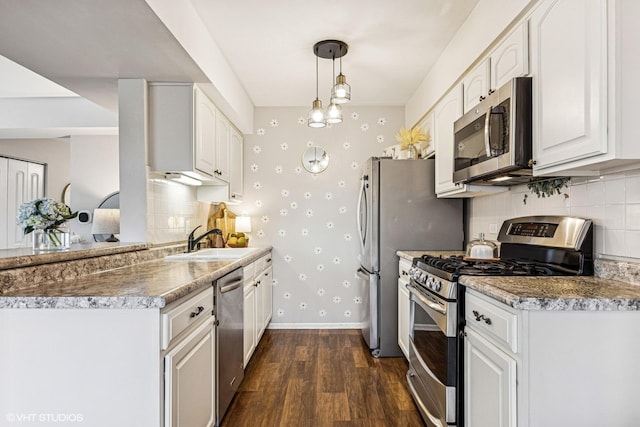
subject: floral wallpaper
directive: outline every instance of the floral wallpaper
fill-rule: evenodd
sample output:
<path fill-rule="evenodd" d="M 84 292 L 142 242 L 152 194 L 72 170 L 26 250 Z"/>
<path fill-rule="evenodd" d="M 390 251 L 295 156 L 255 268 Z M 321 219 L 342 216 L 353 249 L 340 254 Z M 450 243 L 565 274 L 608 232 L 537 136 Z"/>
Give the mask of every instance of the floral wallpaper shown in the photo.
<path fill-rule="evenodd" d="M 273 245 L 274 294 L 272 327 L 330 327 L 359 326 L 363 320 L 362 311 L 363 291 L 355 278 L 359 252 L 356 223 L 357 199 L 362 168 L 370 156 L 381 156 L 384 148 L 397 144 L 395 135 L 404 123 L 404 111 L 402 107 L 352 107 L 348 105 L 344 107 L 342 123 L 319 129 L 307 127 L 307 108 L 257 108 L 254 116 L 255 133 L 244 138 L 244 202 L 233 210 L 251 216 L 252 220 L 251 246 Z M 301 162 L 303 151 L 312 146 L 323 147 L 329 154 L 329 166 L 324 172 L 313 174 L 304 169 Z"/>

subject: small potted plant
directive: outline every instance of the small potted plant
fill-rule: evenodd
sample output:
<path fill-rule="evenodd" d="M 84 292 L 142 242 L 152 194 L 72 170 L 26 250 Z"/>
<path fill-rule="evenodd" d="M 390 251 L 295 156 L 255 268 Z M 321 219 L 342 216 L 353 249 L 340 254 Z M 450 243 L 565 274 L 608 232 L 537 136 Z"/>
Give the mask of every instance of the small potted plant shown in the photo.
<path fill-rule="evenodd" d="M 410 150 L 410 154 L 409 158 L 414 159 L 420 158 L 420 153 L 415 146 L 430 141 L 430 135 L 422 130 L 420 126 L 415 126 L 409 130 L 402 128 L 399 133 L 395 136 L 396 140 L 400 143 L 400 150 Z"/>
<path fill-rule="evenodd" d="M 34 251 L 42 251 L 61 250 L 68 249 L 70 245 L 70 233 L 66 224 L 67 220 L 77 217 L 77 212 L 71 212 L 70 208 L 65 204 L 50 198 L 39 198 L 22 204 L 19 209 L 17 219 L 17 225 L 21 227 L 25 235 L 33 232 L 33 247 Z"/>

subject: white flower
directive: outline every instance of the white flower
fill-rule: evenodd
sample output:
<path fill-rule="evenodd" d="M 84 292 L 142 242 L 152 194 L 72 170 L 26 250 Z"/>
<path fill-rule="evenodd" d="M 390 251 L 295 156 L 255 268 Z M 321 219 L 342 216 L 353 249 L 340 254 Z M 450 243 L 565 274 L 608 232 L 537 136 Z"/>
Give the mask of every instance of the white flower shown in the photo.
<path fill-rule="evenodd" d="M 263 202 L 261 200 L 257 200 L 254 202 L 256 207 L 261 207 L 263 206 Z"/>
<path fill-rule="evenodd" d="M 355 304 L 361 304 L 362 302 L 362 300 L 360 296 L 355 296 L 353 300 Z"/>
<path fill-rule="evenodd" d="M 286 151 L 288 148 L 288 144 L 287 142 L 283 142 L 280 144 L 280 148 L 284 151 Z"/>
<path fill-rule="evenodd" d="M 343 180 L 339 180 L 338 182 L 338 186 L 341 188 L 345 188 L 346 186 L 346 182 Z"/>
<path fill-rule="evenodd" d="M 325 290 L 324 288 L 320 288 L 317 290 L 317 294 L 320 296 L 324 296 L 326 291 Z"/>
<path fill-rule="evenodd" d="M 277 165 L 274 169 L 277 174 L 282 174 L 283 170 L 282 166 L 281 165 Z"/>
<path fill-rule="evenodd" d="M 461 142 L 458 145 L 458 149 L 459 151 L 463 151 L 465 148 L 465 143 Z"/>
<path fill-rule="evenodd" d="M 283 298 L 286 299 L 291 299 L 291 295 L 290 292 L 286 292 L 283 294 Z"/>
<path fill-rule="evenodd" d="M 346 151 L 347 150 L 351 147 L 351 143 L 347 141 L 343 143 L 343 147 Z"/>
<path fill-rule="evenodd" d="M 278 122 L 277 119 L 271 119 L 270 123 L 271 127 L 276 127 L 278 126 Z"/>
<path fill-rule="evenodd" d="M 345 214 L 347 211 L 347 207 L 345 206 L 340 206 L 338 210 L 339 214 Z"/>
<path fill-rule="evenodd" d="M 354 170 L 357 170 L 359 167 L 359 163 L 355 161 L 354 160 L 351 164 L 351 168 Z"/>
<path fill-rule="evenodd" d="M 331 221 L 330 221 L 326 223 L 326 227 L 329 229 L 333 229 L 335 226 L 335 224 Z"/>
<path fill-rule="evenodd" d="M 22 203 L 19 207 L 16 219 L 16 224 L 22 228 L 24 234 L 28 234 L 35 230 L 56 230 L 64 224 L 68 220 L 76 217 L 77 213 L 72 213 L 69 207 L 65 204 L 50 198 L 39 198 Z M 59 246 L 62 242 L 54 242 L 55 237 L 49 237 L 54 246 Z"/>
<path fill-rule="evenodd" d="M 307 228 L 303 228 L 301 231 L 301 235 L 304 237 L 307 237 L 309 234 L 309 230 Z"/>
<path fill-rule="evenodd" d="M 354 120 L 358 120 L 359 116 L 360 115 L 356 112 L 352 112 L 351 117 Z"/>
<path fill-rule="evenodd" d="M 376 139 L 379 144 L 385 143 L 384 142 L 385 139 L 383 135 L 377 135 Z"/>
<path fill-rule="evenodd" d="M 291 262 L 292 258 L 289 254 L 283 256 L 283 260 L 288 263 Z"/>
<path fill-rule="evenodd" d="M 321 272 L 322 271 L 324 270 L 324 265 L 322 264 L 318 264 L 316 268 L 317 270 Z"/>
<path fill-rule="evenodd" d="M 282 229 L 280 229 L 278 230 L 278 234 L 281 238 L 282 237 L 286 236 L 286 230 Z"/>
<path fill-rule="evenodd" d="M 344 236 L 344 240 L 347 241 L 351 241 L 352 239 L 352 235 L 349 233 L 345 233 Z"/>
<path fill-rule="evenodd" d="M 259 166 L 255 163 L 252 163 L 250 166 L 250 168 L 251 172 L 255 173 L 259 170 Z"/>
<path fill-rule="evenodd" d="M 265 235 L 265 233 L 263 229 L 261 229 L 257 231 L 256 234 L 258 238 L 263 238 Z"/>
<path fill-rule="evenodd" d="M 301 116 L 297 119 L 297 123 L 300 125 L 303 125 L 307 123 L 307 119 L 305 117 Z"/>
<path fill-rule="evenodd" d="M 308 276 L 304 273 L 300 273 L 298 276 L 298 279 L 301 281 L 306 281 L 307 277 Z"/>
<path fill-rule="evenodd" d="M 379 117 L 377 121 L 378 125 L 384 126 L 386 123 L 386 118 L 384 117 Z"/>
<path fill-rule="evenodd" d="M 341 297 L 339 296 L 334 296 L 332 299 L 333 302 L 337 304 L 339 304 L 341 301 Z"/>
<path fill-rule="evenodd" d="M 325 317 L 327 313 L 328 312 L 324 309 L 321 309 L 318 313 L 320 317 Z"/>
<path fill-rule="evenodd" d="M 288 210 L 284 208 L 282 209 L 280 209 L 280 216 L 287 216 L 288 214 Z"/>
<path fill-rule="evenodd" d="M 265 135 L 265 130 L 263 128 L 259 128 L 256 130 L 256 134 L 259 136 L 261 136 Z"/>
<path fill-rule="evenodd" d="M 258 181 L 257 181 L 253 183 L 253 188 L 257 190 L 260 190 L 262 187 L 261 183 Z"/>
<path fill-rule="evenodd" d="M 313 141 L 309 140 L 308 142 L 307 140 L 306 146 L 307 148 L 312 147 L 316 144 Z"/>
<path fill-rule="evenodd" d="M 265 215 L 264 214 L 261 218 L 262 223 L 269 223 L 270 221 L 270 220 L 269 216 Z"/>
<path fill-rule="evenodd" d="M 298 206 L 297 202 L 294 201 L 290 203 L 290 207 L 293 209 L 297 209 L 298 207 Z"/>
<path fill-rule="evenodd" d="M 313 215 L 313 210 L 309 208 L 305 211 L 305 215 L 308 217 L 312 217 Z"/>
<path fill-rule="evenodd" d="M 306 302 L 301 302 L 299 303 L 299 307 L 301 310 L 305 310 L 307 307 L 308 306 Z"/>
<path fill-rule="evenodd" d="M 341 259 L 339 257 L 335 256 L 333 259 L 333 263 L 336 264 L 336 265 L 341 263 Z"/>
<path fill-rule="evenodd" d="M 254 153 L 258 154 L 261 153 L 262 150 L 260 146 L 258 145 L 254 145 L 253 149 Z"/>
<path fill-rule="evenodd" d="M 285 313 L 284 309 L 280 308 L 276 311 L 277 316 L 279 317 L 283 317 Z"/>
<path fill-rule="evenodd" d="M 363 123 L 360 128 L 362 129 L 360 130 L 364 132 L 369 130 L 369 125 L 365 123 Z"/>
<path fill-rule="evenodd" d="M 331 192 L 327 192 L 326 194 L 325 192 L 325 198 L 326 200 L 330 200 L 334 197 L 333 196 Z"/>
<path fill-rule="evenodd" d="M 322 248 L 320 247 L 315 247 L 314 249 L 314 253 L 317 255 L 321 254 L 322 252 Z"/>
<path fill-rule="evenodd" d="M 344 315 L 346 318 L 350 318 L 352 315 L 352 314 L 351 310 L 346 310 L 344 311 Z"/>
<path fill-rule="evenodd" d="M 302 167 L 300 166 L 296 166 L 294 169 L 295 173 L 300 174 L 302 171 Z"/>
<path fill-rule="evenodd" d="M 303 195 L 304 198 L 306 199 L 310 199 L 312 197 L 312 193 L 310 192 L 305 192 Z"/>
<path fill-rule="evenodd" d="M 278 283 L 278 279 L 274 278 L 272 281 L 272 283 L 274 287 L 277 286 L 278 286 L 279 282 Z"/>
<path fill-rule="evenodd" d="M 342 283 L 343 287 L 348 288 L 352 287 L 351 286 L 351 282 L 347 280 L 344 280 Z"/>
<path fill-rule="evenodd" d="M 281 192 L 281 196 L 284 197 L 288 197 L 290 193 L 289 190 L 285 189 L 282 189 Z"/>

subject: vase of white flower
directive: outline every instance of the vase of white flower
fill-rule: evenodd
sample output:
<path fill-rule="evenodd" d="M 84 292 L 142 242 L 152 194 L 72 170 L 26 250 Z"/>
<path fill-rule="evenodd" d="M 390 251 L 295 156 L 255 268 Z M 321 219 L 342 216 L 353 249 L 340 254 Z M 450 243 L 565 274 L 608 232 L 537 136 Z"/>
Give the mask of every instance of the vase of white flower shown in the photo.
<path fill-rule="evenodd" d="M 77 212 L 73 213 L 67 205 L 49 198 L 43 198 L 23 203 L 20 207 L 18 212 L 17 223 L 23 230 L 25 235 L 33 232 L 33 248 L 34 252 L 65 250 L 70 248 L 70 233 L 66 224 L 67 221 L 77 216 Z"/>

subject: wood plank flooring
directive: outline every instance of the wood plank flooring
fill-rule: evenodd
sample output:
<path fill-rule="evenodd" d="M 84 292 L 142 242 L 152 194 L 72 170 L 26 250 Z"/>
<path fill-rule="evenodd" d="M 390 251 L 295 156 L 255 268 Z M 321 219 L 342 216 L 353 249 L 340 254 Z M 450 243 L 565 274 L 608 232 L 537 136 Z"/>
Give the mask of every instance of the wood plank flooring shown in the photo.
<path fill-rule="evenodd" d="M 236 396 L 222 422 L 221 427 L 287 426 L 296 427 L 350 426 L 403 427 L 424 426 L 406 384 L 405 375 L 409 365 L 404 358 L 373 358 L 365 345 L 359 330 L 267 330 L 245 372 L 245 377 Z"/>

